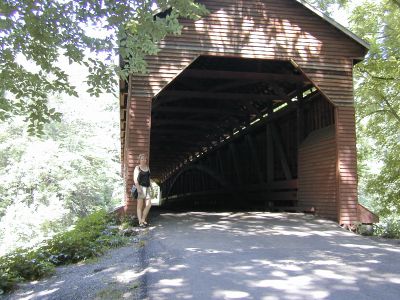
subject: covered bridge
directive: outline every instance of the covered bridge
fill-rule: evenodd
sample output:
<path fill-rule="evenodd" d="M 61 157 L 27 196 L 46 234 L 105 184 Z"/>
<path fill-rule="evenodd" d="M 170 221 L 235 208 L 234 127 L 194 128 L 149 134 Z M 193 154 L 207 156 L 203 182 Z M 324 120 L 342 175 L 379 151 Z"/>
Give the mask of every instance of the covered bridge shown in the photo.
<path fill-rule="evenodd" d="M 161 187 L 164 206 L 193 207 L 211 203 L 218 207 L 246 207 L 250 209 L 283 209 L 296 211 L 311 210 L 322 217 L 334 220 L 342 224 L 353 224 L 359 220 L 368 221 L 371 216 L 357 204 L 357 167 L 353 85 L 353 66 L 365 56 L 369 45 L 349 31 L 302 0 L 205 0 L 201 2 L 211 13 L 198 21 L 182 20 L 183 29 L 181 36 L 171 36 L 162 41 L 160 54 L 147 58 L 149 74 L 130 76 L 129 82 L 121 82 L 121 156 L 123 175 L 126 183 L 125 212 L 135 212 L 136 202 L 130 199 L 129 190 L 133 183 L 132 176 L 138 155 L 145 152 L 149 155 L 152 177 Z"/>

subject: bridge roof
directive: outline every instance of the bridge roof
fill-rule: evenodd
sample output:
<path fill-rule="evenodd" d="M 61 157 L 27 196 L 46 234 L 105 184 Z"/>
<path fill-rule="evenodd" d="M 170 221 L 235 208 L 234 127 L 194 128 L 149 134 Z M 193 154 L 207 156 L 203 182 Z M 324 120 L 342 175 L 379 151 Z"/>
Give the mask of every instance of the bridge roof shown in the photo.
<path fill-rule="evenodd" d="M 351 31 L 342 25 L 326 14 L 322 12 L 310 4 L 306 1 L 302 0 L 294 0 L 296 1 L 311 11 L 315 14 L 322 18 L 329 23 L 348 36 L 357 42 L 364 47 L 368 49 L 369 49 L 369 44 Z"/>

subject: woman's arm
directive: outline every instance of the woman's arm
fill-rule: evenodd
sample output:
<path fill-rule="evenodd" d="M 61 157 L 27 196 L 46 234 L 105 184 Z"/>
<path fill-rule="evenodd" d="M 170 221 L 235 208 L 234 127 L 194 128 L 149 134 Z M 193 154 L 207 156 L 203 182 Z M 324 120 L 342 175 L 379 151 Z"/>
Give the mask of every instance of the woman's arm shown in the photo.
<path fill-rule="evenodd" d="M 135 185 L 138 191 L 138 193 L 143 193 L 143 192 L 138 182 L 139 168 L 137 165 L 134 170 L 133 178 L 134 182 Z"/>

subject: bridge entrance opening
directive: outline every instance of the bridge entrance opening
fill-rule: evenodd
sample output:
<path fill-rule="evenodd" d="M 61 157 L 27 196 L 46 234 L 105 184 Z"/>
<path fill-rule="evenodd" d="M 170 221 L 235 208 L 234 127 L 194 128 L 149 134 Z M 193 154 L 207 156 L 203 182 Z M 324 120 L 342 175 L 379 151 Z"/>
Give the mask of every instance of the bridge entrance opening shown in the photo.
<path fill-rule="evenodd" d="M 294 61 L 253 59 L 213 56 L 199 56 L 154 97 L 152 101 L 150 147 L 150 166 L 153 176 L 160 185 L 162 204 L 171 208 L 201 209 L 207 207 L 227 209 L 235 208 L 300 211 L 314 209 L 308 194 L 312 193 L 315 178 L 325 176 L 326 187 L 318 186 L 327 199 L 320 199 L 336 218 L 336 204 L 331 202 L 329 193 L 334 193 L 336 163 L 335 136 L 335 108 Z"/>

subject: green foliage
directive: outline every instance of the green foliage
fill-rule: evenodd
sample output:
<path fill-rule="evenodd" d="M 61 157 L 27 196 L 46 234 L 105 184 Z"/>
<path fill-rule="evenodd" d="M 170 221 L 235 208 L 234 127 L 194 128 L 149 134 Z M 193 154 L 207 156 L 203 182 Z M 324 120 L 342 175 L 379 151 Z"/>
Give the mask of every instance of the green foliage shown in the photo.
<path fill-rule="evenodd" d="M 344 7 L 349 3 L 349 0 L 308 0 L 306 1 L 318 8 L 322 11 L 328 14 L 330 14 L 333 8 L 334 7 L 338 8 L 339 7 L 343 8 Z"/>
<path fill-rule="evenodd" d="M 24 115 L 29 123 L 30 134 L 42 134 L 44 125 L 52 120 L 58 120 L 60 115 L 54 108 L 48 108 L 48 94 L 64 93 L 77 96 L 77 91 L 70 82 L 68 76 L 58 63 L 60 55 L 66 57 L 70 63 L 79 63 L 88 68 L 90 73 L 87 79 L 90 94 L 97 96 L 102 92 L 113 92 L 117 85 L 115 73 L 125 78 L 129 73 L 146 72 L 146 66 L 143 56 L 156 54 L 159 50 L 157 43 L 168 34 L 179 34 L 180 30 L 178 18 L 182 17 L 195 19 L 206 13 L 205 8 L 191 0 L 97 1 L 80 0 L 76 1 L 41 0 L 37 1 L 23 0 L 19 1 L 5 0 L 0 3 L 0 82 L 2 83 L 0 97 L 0 121 L 16 115 Z M 173 7 L 172 13 L 164 18 L 153 18 L 157 11 L 163 11 L 169 7 Z M 115 65 L 115 57 L 122 56 L 123 67 Z"/>
<path fill-rule="evenodd" d="M 15 271 L 11 271 L 10 268 L 5 265 L 5 263 L 3 267 L 3 258 L 0 258 L 0 295 L 12 289 L 19 282 L 23 280 Z"/>
<path fill-rule="evenodd" d="M 369 205 L 383 217 L 400 214 L 400 103 L 399 99 L 400 91 L 400 58 L 399 54 L 400 44 L 400 2 L 396 0 L 382 0 L 378 1 L 365 1 L 354 10 L 352 17 L 352 27 L 355 32 L 370 43 L 371 47 L 366 59 L 357 65 L 355 71 L 357 85 L 356 90 L 356 100 L 359 158 L 362 198 L 365 198 Z"/>
<path fill-rule="evenodd" d="M 101 255 L 105 249 L 104 243 L 98 243 L 97 239 L 101 236 L 106 227 L 108 221 L 109 221 L 104 211 L 100 211 L 78 220 L 73 230 L 63 233 L 58 234 L 49 241 L 46 246 L 40 248 L 40 250 L 48 256 L 50 262 L 55 265 L 59 265 L 69 263 L 74 263 L 82 260 Z"/>
<path fill-rule="evenodd" d="M 0 257 L 0 290 L 7 291 L 13 288 L 15 284 L 24 280 L 33 280 L 54 273 L 54 266 L 76 262 L 99 256 L 107 249 L 125 244 L 128 240 L 120 235 L 118 229 L 109 228 L 115 224 L 116 220 L 103 210 L 92 213 L 92 214 L 86 217 L 79 219 L 75 224 L 73 229 L 62 233 L 58 234 L 39 248 L 33 249 L 18 249 L 4 256 Z"/>
<path fill-rule="evenodd" d="M 19 274 L 17 275 L 25 280 L 33 280 L 53 273 L 54 269 L 54 265 L 47 261 L 40 251 L 23 249 L 20 248 L 13 252 L 5 256 L 1 257 L 0 264 L 0 269 L 4 269 L 7 268 L 15 274 Z"/>
<path fill-rule="evenodd" d="M 116 224 L 116 219 L 112 217 L 104 210 L 100 210 L 78 220 L 75 224 L 73 230 L 58 234 L 55 236 L 43 246 L 39 248 L 40 252 L 46 255 L 49 261 L 55 265 L 58 265 L 77 262 L 101 255 L 106 249 L 123 245 L 127 240 L 119 234 L 119 229 L 114 227 L 110 228 L 110 226 Z"/>
<path fill-rule="evenodd" d="M 18 249 L 13 252 L 5 256 L 0 257 L 0 291 L 7 291 L 13 288 L 16 284 L 25 280 L 33 280 L 52 274 L 54 271 L 54 265 L 48 261 L 44 255 L 40 251 L 32 249 Z"/>
<path fill-rule="evenodd" d="M 130 227 L 137 226 L 138 222 L 138 220 L 136 216 L 130 215 L 123 215 L 120 219 L 119 217 L 117 221 L 121 228 L 122 229 L 126 229 Z"/>
<path fill-rule="evenodd" d="M 101 208 L 110 209 L 121 203 L 123 186 L 120 174 L 118 135 L 118 102 L 112 97 L 100 101 L 83 98 L 79 100 L 64 101 L 52 100 L 63 112 L 62 123 L 53 122 L 45 126 L 44 134 L 41 138 L 28 136 L 25 123 L 17 117 L 13 122 L 0 123 L 0 255 L 18 247 L 32 246 L 71 225 L 77 217 L 81 217 Z M 84 115 L 89 108 L 93 115 Z"/>
<path fill-rule="evenodd" d="M 365 60 L 357 64 L 355 68 L 355 78 L 356 86 L 355 90 L 357 126 L 358 169 L 359 175 L 359 201 L 380 215 L 381 221 L 375 228 L 376 234 L 388 237 L 400 237 L 399 217 L 400 211 L 400 105 L 399 97 L 400 93 L 400 0 L 366 0 L 356 4 L 346 0 L 313 0 L 309 2 L 317 5 L 326 12 L 330 11 L 332 7 L 345 6 L 351 8 L 351 30 L 370 44 L 370 49 Z"/>
<path fill-rule="evenodd" d="M 382 219 L 379 223 L 375 225 L 374 230 L 376 235 L 387 238 L 393 238 L 400 239 L 400 216 L 398 216 L 391 214 L 391 215 L 387 217 Z"/>

